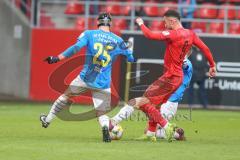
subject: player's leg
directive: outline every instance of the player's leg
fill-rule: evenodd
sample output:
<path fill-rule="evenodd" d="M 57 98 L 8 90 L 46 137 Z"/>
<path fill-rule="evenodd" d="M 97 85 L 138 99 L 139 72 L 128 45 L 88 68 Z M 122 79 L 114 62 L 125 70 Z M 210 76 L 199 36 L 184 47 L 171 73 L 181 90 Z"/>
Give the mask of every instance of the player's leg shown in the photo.
<path fill-rule="evenodd" d="M 168 101 L 162 105 L 160 109 L 162 116 L 169 121 L 173 119 L 175 116 L 177 112 L 178 104 L 179 103 L 175 102 Z M 180 131 L 181 130 L 177 129 L 176 130 L 174 133 L 173 138 L 177 140 L 183 140 L 184 138 L 184 132 Z M 159 138 L 166 138 L 166 135 L 165 130 L 160 127 L 159 127 L 156 132 L 156 137 Z"/>
<path fill-rule="evenodd" d="M 120 111 L 113 119 L 112 123 L 115 125 L 119 123 L 123 120 L 128 118 L 134 110 L 134 108 L 139 109 L 140 109 L 149 116 L 149 117 L 151 121 L 153 125 L 154 123 L 153 129 L 155 125 L 155 131 L 156 129 L 157 123 L 166 128 L 167 128 L 168 124 L 166 123 L 168 123 L 161 115 L 159 111 L 160 110 L 157 110 L 155 105 L 152 105 L 147 97 L 140 97 L 132 99 L 128 102 L 128 105 L 124 106 Z M 141 136 L 135 140 L 147 140 L 156 141 L 156 140 L 155 136 L 152 136 L 155 134 L 150 134 L 150 131 L 149 134 Z M 153 132 L 155 132 L 154 130 Z"/>
<path fill-rule="evenodd" d="M 146 113 L 149 118 L 148 129 L 144 135 L 138 138 L 138 140 L 145 140 L 156 141 L 156 137 L 155 135 L 157 124 L 158 124 L 164 128 L 166 130 L 174 130 L 174 126 L 172 124 L 168 123 L 168 121 L 161 115 L 159 110 L 153 105 L 149 103 L 146 104 L 141 106 L 140 109 L 145 113 Z"/>
<path fill-rule="evenodd" d="M 161 113 L 163 117 L 169 121 L 173 119 L 175 116 L 177 112 L 178 104 L 178 102 L 174 102 L 168 101 L 167 102 L 161 105 L 160 110 Z"/>
<path fill-rule="evenodd" d="M 148 115 L 150 120 L 151 120 L 157 123 L 165 130 L 168 141 L 170 141 L 172 140 L 172 136 L 174 133 L 175 125 L 170 123 L 161 115 L 159 110 L 154 107 L 156 106 L 152 105 L 153 104 L 158 105 L 162 103 L 165 103 L 170 96 L 174 93 L 181 84 L 182 82 L 182 77 L 177 77 L 173 76 L 169 77 L 165 77 L 165 75 L 164 75 L 161 77 L 151 85 L 149 87 L 146 91 L 144 95 L 151 101 L 152 104 L 148 103 L 140 107 L 140 109 Z"/>
<path fill-rule="evenodd" d="M 109 126 L 110 120 L 108 116 L 106 115 L 105 114 L 111 110 L 111 88 L 107 88 L 109 89 L 99 90 L 93 91 L 92 94 L 94 106 L 96 110 L 96 112 L 100 126 L 102 127 L 103 141 L 106 142 L 111 142 L 111 139 L 109 133 Z"/>
<path fill-rule="evenodd" d="M 149 120 L 148 123 L 148 127 L 144 132 L 144 134 L 140 137 L 135 140 L 146 140 L 154 142 L 158 139 L 156 139 L 156 133 L 155 135 L 157 124 L 157 123 L 151 120 Z"/>
<path fill-rule="evenodd" d="M 163 117 L 168 121 L 170 121 L 175 115 L 177 111 L 177 109 L 178 103 L 176 102 L 167 101 L 167 102 L 161 105 L 160 112 L 162 116 Z M 173 93 L 175 94 L 172 94 L 170 99 L 175 100 L 173 101 L 178 101 L 178 99 L 182 99 L 179 97 L 182 97 L 184 90 L 185 92 L 186 86 L 187 85 L 183 84 L 177 89 L 177 91 Z M 156 124 L 152 123 L 149 123 L 148 126 L 150 133 L 154 132 L 151 129 L 156 127 Z M 164 131 L 158 131 L 159 135 L 161 133 L 165 135 L 161 135 L 158 137 L 166 137 L 165 133 L 166 133 L 164 129 L 160 127 L 159 128 Z M 176 135 L 175 133 L 174 135 Z"/>
<path fill-rule="evenodd" d="M 177 111 L 178 103 L 176 102 L 172 102 L 168 101 L 162 105 L 160 109 L 160 111 L 162 115 L 165 119 L 169 121 L 173 119 L 175 116 Z M 150 137 L 151 136 L 156 135 L 156 138 L 162 139 L 166 139 L 166 133 L 164 129 L 159 126 L 154 122 L 152 121 L 148 121 L 148 125 L 145 131 L 146 137 Z M 173 135 L 173 138 L 177 140 L 185 140 L 184 131 L 182 128 L 176 128 L 176 129 Z"/>
<path fill-rule="evenodd" d="M 165 102 L 170 96 L 172 91 L 174 88 L 175 87 L 168 82 L 171 80 L 166 79 L 163 74 L 163 76 L 161 77 L 149 86 L 145 92 L 144 95 L 149 101 L 150 102 L 142 105 L 140 105 L 140 109 L 144 112 L 149 116 L 150 120 L 154 120 L 152 121 L 159 123 L 159 125 L 163 128 L 167 123 L 168 122 L 164 119 L 157 108 L 156 110 L 156 106 L 160 105 L 160 104 Z"/>
<path fill-rule="evenodd" d="M 169 121 L 170 120 L 174 117 L 177 111 L 178 103 L 181 100 L 184 93 L 184 92 L 189 85 L 192 75 L 192 69 L 190 68 L 186 68 L 186 66 L 184 67 L 188 70 L 184 70 L 184 78 L 182 84 L 171 96 L 166 103 L 162 104 L 160 110 L 161 113 L 164 118 Z M 182 129 L 181 130 L 177 129 L 178 132 L 179 130 L 179 133 L 175 132 L 174 137 L 176 139 L 180 139 L 178 138 L 184 137 L 184 133 Z M 161 128 L 156 131 L 158 131 L 156 135 L 160 134 L 159 135 L 160 138 L 166 137 L 164 129 Z M 156 126 L 156 124 L 148 122 L 148 131 L 152 132 Z"/>
<path fill-rule="evenodd" d="M 134 111 L 134 107 L 127 104 L 125 106 L 121 108 L 119 112 L 113 117 L 111 119 L 111 124 L 112 126 L 109 127 L 111 128 L 116 125 L 120 123 L 120 122 L 129 118 Z"/>
<path fill-rule="evenodd" d="M 178 103 L 181 100 L 184 93 L 186 89 L 190 82 L 192 74 L 192 70 L 187 71 L 189 72 L 184 72 L 184 79 L 181 86 L 178 88 L 176 92 L 174 92 L 167 102 L 162 105 L 160 109 L 161 109 L 161 113 L 163 117 L 164 117 L 169 121 L 175 117 L 177 111 Z M 185 140 L 184 133 L 183 129 L 179 128 L 177 128 L 174 134 L 174 138 L 177 140 Z M 159 128 L 156 133 L 156 136 L 160 138 L 162 138 L 166 137 L 164 129 L 160 128 Z"/>
<path fill-rule="evenodd" d="M 148 128 L 146 132 L 146 135 L 149 136 L 155 136 L 155 132 L 157 128 L 157 123 L 151 120 L 148 120 Z"/>
<path fill-rule="evenodd" d="M 161 83 L 161 79 L 156 81 L 151 85 L 149 86 L 145 93 L 146 96 L 149 96 L 147 97 L 140 97 L 132 99 L 119 111 L 117 115 L 116 115 L 112 118 L 113 124 L 117 124 L 121 122 L 121 121 L 126 119 L 133 113 L 134 109 L 135 108 L 139 109 L 140 107 L 144 109 L 145 108 L 150 105 L 150 99 L 149 101 L 148 97 L 153 98 L 151 100 L 153 101 L 154 96 L 157 95 L 156 99 L 157 101 L 162 101 L 162 102 L 166 101 L 165 99 L 167 98 L 166 93 L 158 91 L 161 89 L 160 85 L 164 83 Z M 161 94 L 161 96 L 159 99 L 158 94 Z M 165 123 L 164 121 L 162 125 L 165 125 Z M 158 103 L 160 102 L 156 102 Z M 154 105 L 153 107 L 155 107 Z M 168 95 L 168 92 L 167 93 Z M 163 99 L 160 99 L 161 98 Z M 146 104 L 146 107 L 145 106 Z"/>
<path fill-rule="evenodd" d="M 130 117 L 133 112 L 134 112 L 134 108 L 139 109 L 139 105 L 140 106 L 146 103 L 149 103 L 149 100 L 147 98 L 143 97 L 139 97 L 137 98 L 132 99 L 126 104 L 125 105 L 125 106 L 121 108 L 119 112 L 112 118 L 111 119 L 111 125 L 115 126 L 116 125 L 120 123 L 121 121 L 125 120 Z"/>
<path fill-rule="evenodd" d="M 42 123 L 42 126 L 45 128 L 49 127 L 48 126 L 51 122 L 56 116 L 63 108 L 63 107 L 68 106 L 71 102 L 68 100 L 73 96 L 75 96 L 80 94 L 86 91 L 87 90 L 85 82 L 84 83 L 78 75 L 71 83 L 66 91 L 60 96 L 58 98 L 53 104 L 47 116 L 46 115 L 42 115 L 41 114 L 40 119 Z"/>
<path fill-rule="evenodd" d="M 148 98 L 143 96 L 144 97 L 140 97 L 134 98 L 128 101 L 128 103 L 122 108 L 121 109 L 111 120 L 112 120 L 113 125 L 115 125 L 119 123 L 123 120 L 125 120 L 134 112 L 134 108 L 139 109 L 140 109 L 141 106 L 145 106 L 145 105 L 149 106 L 151 104 L 149 104 L 150 102 Z M 164 123 L 163 125 L 165 125 Z"/>
<path fill-rule="evenodd" d="M 130 115 L 134 112 L 134 108 L 139 109 L 139 106 L 141 106 L 150 102 L 146 97 L 140 97 L 132 99 L 127 103 L 129 104 L 127 104 L 122 108 L 120 110 L 111 120 L 110 127 L 112 127 L 118 124 L 123 120 L 125 120 L 130 117 Z M 155 134 L 153 135 L 147 136 L 145 135 L 136 139 L 137 140 L 145 140 L 156 141 Z M 156 128 L 155 129 L 156 131 Z"/>
<path fill-rule="evenodd" d="M 175 115 L 176 114 L 177 106 L 178 103 L 170 102 L 168 101 L 162 105 L 160 109 L 160 112 L 162 116 L 163 117 L 168 121 L 172 119 Z M 151 136 L 156 134 L 155 133 L 157 128 L 157 123 L 156 123 L 151 120 L 149 120 L 148 123 L 147 127 L 145 132 L 147 136 Z M 163 130 L 165 129 L 160 128 Z M 173 103 L 173 107 L 172 105 Z M 164 132 L 165 134 L 165 131 Z"/>
<path fill-rule="evenodd" d="M 40 115 L 40 120 L 42 123 L 42 127 L 47 128 L 51 122 L 62 109 L 65 106 L 69 105 L 68 99 L 70 98 L 65 94 L 62 94 L 62 95 L 58 97 L 58 98 L 53 104 L 51 107 L 50 111 L 49 111 L 48 115 L 43 115 L 45 114 Z"/>
<path fill-rule="evenodd" d="M 137 138 L 137 140 L 145 140 L 156 141 L 155 134 L 157 123 L 169 130 L 169 128 L 171 129 L 173 128 L 171 124 L 169 124 L 155 107 L 149 103 L 149 100 L 145 97 L 139 97 L 129 101 L 129 103 L 122 108 L 117 115 L 112 118 L 111 123 L 112 125 L 116 125 L 121 122 L 121 121 L 127 119 L 133 112 L 135 107 L 136 108 L 138 109 L 141 108 L 142 111 L 146 113 L 151 113 L 147 115 L 151 118 L 150 121 L 149 125 L 152 129 L 149 130 L 146 135 L 140 136 L 142 137 Z M 141 107 L 139 107 L 140 105 Z"/>

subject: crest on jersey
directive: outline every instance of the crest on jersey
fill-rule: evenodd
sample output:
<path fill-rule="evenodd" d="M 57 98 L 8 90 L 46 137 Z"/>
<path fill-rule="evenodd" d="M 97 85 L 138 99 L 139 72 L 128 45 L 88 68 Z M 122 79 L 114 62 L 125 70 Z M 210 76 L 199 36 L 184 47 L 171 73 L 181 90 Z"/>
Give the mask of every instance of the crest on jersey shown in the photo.
<path fill-rule="evenodd" d="M 170 33 L 167 31 L 162 31 L 162 33 L 164 36 L 168 36 Z"/>

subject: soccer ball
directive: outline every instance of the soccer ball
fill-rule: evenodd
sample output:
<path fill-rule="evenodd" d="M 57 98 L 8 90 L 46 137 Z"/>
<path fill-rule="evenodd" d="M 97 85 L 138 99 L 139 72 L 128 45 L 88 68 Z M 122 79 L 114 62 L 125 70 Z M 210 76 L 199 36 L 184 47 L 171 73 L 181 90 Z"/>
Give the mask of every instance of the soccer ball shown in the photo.
<path fill-rule="evenodd" d="M 174 136 L 173 136 L 175 140 L 180 141 L 185 141 L 186 139 L 184 134 L 184 130 L 181 128 L 176 128 L 175 131 Z M 160 128 L 158 128 L 156 132 L 156 137 L 159 138 L 163 139 L 166 138 L 165 130 Z"/>
<path fill-rule="evenodd" d="M 184 134 L 184 130 L 182 128 L 178 128 L 175 130 L 176 134 L 175 139 L 179 141 L 185 141 L 186 139 Z"/>
<path fill-rule="evenodd" d="M 119 125 L 115 125 L 117 126 L 114 126 L 112 130 L 110 132 L 110 136 L 112 140 L 120 140 L 123 134 L 123 128 Z"/>

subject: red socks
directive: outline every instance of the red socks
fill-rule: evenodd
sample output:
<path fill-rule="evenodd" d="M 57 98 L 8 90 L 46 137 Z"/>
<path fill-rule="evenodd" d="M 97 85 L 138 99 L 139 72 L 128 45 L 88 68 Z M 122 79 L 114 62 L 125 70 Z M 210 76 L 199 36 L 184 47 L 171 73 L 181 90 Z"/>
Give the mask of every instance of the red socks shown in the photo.
<path fill-rule="evenodd" d="M 151 120 L 149 120 L 148 123 L 148 131 L 155 132 L 156 132 L 157 123 Z"/>
<path fill-rule="evenodd" d="M 140 105 L 140 110 L 141 110 L 148 115 L 150 121 L 157 123 L 163 128 L 167 123 L 167 120 L 162 117 L 162 115 L 161 115 L 159 110 L 155 108 L 156 107 L 148 103 L 146 104 L 145 104 L 141 106 Z M 156 124 L 151 124 L 152 125 L 151 128 L 152 130 L 153 128 L 155 125 Z M 156 130 L 156 127 L 155 128 Z M 155 133 L 155 130 L 154 131 Z"/>

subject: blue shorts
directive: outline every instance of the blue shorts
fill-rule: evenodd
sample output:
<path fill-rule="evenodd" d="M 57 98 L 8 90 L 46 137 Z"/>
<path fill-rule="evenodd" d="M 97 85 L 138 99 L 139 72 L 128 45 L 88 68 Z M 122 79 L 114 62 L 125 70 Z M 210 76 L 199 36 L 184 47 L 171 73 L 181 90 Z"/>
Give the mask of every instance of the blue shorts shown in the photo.
<path fill-rule="evenodd" d="M 168 101 L 173 102 L 180 102 L 182 99 L 183 95 L 185 91 L 188 87 L 190 83 L 192 77 L 193 69 L 191 62 L 188 60 L 186 60 L 184 65 L 186 66 L 182 68 L 184 69 L 183 70 L 184 76 L 183 81 L 179 88 L 174 92 L 168 100 Z"/>

